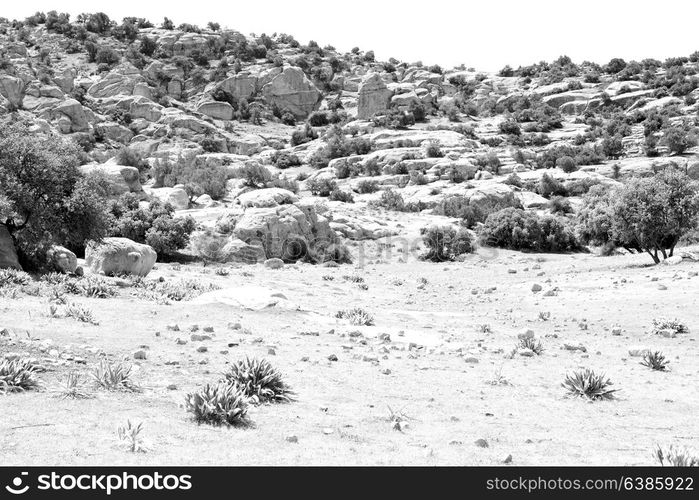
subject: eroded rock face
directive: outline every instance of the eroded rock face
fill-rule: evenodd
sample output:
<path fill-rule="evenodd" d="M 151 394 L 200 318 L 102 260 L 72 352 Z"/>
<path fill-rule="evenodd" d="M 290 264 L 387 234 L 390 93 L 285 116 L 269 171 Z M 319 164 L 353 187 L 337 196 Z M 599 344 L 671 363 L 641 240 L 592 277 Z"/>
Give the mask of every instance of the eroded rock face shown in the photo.
<path fill-rule="evenodd" d="M 282 73 L 273 78 L 271 82 L 267 84 L 263 87 L 263 94 L 269 104 L 272 106 L 276 105 L 280 110 L 286 110 L 292 113 L 299 119 L 305 119 L 311 112 L 315 110 L 321 98 L 321 94 L 315 86 L 306 76 L 300 68 L 294 67 L 289 67 L 284 69 Z"/>
<path fill-rule="evenodd" d="M 297 204 L 266 208 L 249 208 L 238 221 L 233 232 L 237 238 L 249 244 L 255 244 L 260 243 L 264 249 L 266 258 L 281 258 L 286 261 L 293 261 L 305 257 L 311 252 L 321 251 L 337 242 L 337 237 L 326 218 L 318 214 L 312 205 L 304 204 Z"/>
<path fill-rule="evenodd" d="M 384 82 L 378 73 L 371 73 L 364 78 L 359 88 L 358 115 L 358 119 L 366 119 L 371 118 L 374 114 L 385 111 L 389 108 L 393 92 L 389 90 Z"/>
<path fill-rule="evenodd" d="M 126 238 L 109 237 L 98 243 L 92 242 L 88 244 L 85 253 L 85 263 L 93 272 L 107 275 L 128 274 L 139 276 L 145 276 L 152 270 L 157 258 L 157 254 L 150 245 L 140 244 Z"/>
<path fill-rule="evenodd" d="M 56 106 L 51 110 L 50 114 L 52 118 L 59 121 L 59 129 L 64 133 L 85 132 L 89 130 L 89 124 L 86 112 L 82 105 L 76 99 L 67 99 Z M 61 126 L 60 122 L 64 118 L 67 126 Z"/>
<path fill-rule="evenodd" d="M 19 263 L 17 255 L 11 235 L 4 224 L 0 224 L 0 269 L 4 269 L 8 268 L 21 270 L 22 269 Z"/>
<path fill-rule="evenodd" d="M 256 93 L 258 78 L 252 75 L 248 72 L 241 72 L 241 73 L 226 79 L 219 84 L 219 88 L 232 95 L 239 100 L 245 99 L 248 100 Z"/>

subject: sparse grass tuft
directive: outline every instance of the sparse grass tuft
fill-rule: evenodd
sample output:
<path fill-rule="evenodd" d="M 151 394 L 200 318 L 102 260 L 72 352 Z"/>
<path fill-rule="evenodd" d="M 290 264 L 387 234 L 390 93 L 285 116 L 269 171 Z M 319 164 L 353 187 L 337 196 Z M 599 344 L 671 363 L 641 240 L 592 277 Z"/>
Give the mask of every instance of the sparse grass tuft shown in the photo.
<path fill-rule="evenodd" d="M 225 378 L 229 383 L 238 385 L 244 392 L 244 394 L 255 402 L 259 403 L 270 402 L 288 402 L 293 401 L 294 394 L 290 387 L 283 381 L 282 374 L 273 367 L 267 360 L 246 358 L 237 362 L 230 367 L 229 371 L 225 373 Z"/>
<path fill-rule="evenodd" d="M 617 390 L 608 388 L 614 384 L 608 379 L 605 380 L 605 375 L 598 375 L 593 370 L 586 368 L 587 369 L 577 371 L 572 374 L 567 374 L 564 383 L 561 385 L 573 396 L 584 397 L 590 400 L 600 400 L 604 399 L 609 400 L 614 398 L 614 394 Z"/>
<path fill-rule="evenodd" d="M 28 361 L 19 359 L 11 360 L 5 360 L 0 361 L 0 393 L 8 394 L 6 393 L 23 392 L 29 390 L 35 390 L 40 386 L 35 376 L 35 367 Z"/>
<path fill-rule="evenodd" d="M 93 311 L 86 307 L 74 303 L 66 307 L 65 312 L 65 317 L 72 318 L 76 319 L 76 320 L 94 325 L 98 325 L 100 323 L 94 318 Z M 52 309 L 52 315 L 55 315 L 55 313 Z"/>
<path fill-rule="evenodd" d="M 336 317 L 342 319 L 347 319 L 352 325 L 359 326 L 369 326 L 374 325 L 374 317 L 368 312 L 361 308 L 353 308 L 353 309 L 337 311 Z"/>
<path fill-rule="evenodd" d="M 674 332 L 674 334 L 680 334 L 689 333 L 689 330 L 687 326 L 676 319 L 661 318 L 659 319 L 653 319 L 653 327 L 652 334 L 660 334 L 660 332 L 667 330 Z"/>
<path fill-rule="evenodd" d="M 640 364 L 650 368 L 657 371 L 666 371 L 670 362 L 665 357 L 659 350 L 654 352 L 646 352 L 643 357 L 643 359 Z"/>
<path fill-rule="evenodd" d="M 661 465 L 661 466 L 690 467 L 699 467 L 699 457 L 685 448 L 683 449 L 674 448 L 671 444 L 668 449 L 664 450 L 658 445 L 655 451 L 655 456 Z"/>
<path fill-rule="evenodd" d="M 31 279 L 30 275 L 25 272 L 14 269 L 0 269 L 0 288 L 13 285 L 20 286 L 28 285 L 30 283 Z"/>
<path fill-rule="evenodd" d="M 207 385 L 196 392 L 187 394 L 185 402 L 187 411 L 193 413 L 196 423 L 205 423 L 216 426 L 224 425 L 235 426 L 246 426 L 250 424 L 247 416 L 248 404 L 248 399 L 243 388 L 233 384 L 221 383 L 217 385 Z"/>

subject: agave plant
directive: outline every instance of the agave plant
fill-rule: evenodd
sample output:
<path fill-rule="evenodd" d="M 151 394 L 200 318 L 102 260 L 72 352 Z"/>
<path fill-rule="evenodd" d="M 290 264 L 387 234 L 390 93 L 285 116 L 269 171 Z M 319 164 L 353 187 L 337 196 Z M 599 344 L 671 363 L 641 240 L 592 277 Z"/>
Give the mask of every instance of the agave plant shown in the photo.
<path fill-rule="evenodd" d="M 35 368 L 29 361 L 19 359 L 11 360 L 5 360 L 0 361 L 0 393 L 6 393 L 21 392 L 38 388 L 39 384 L 37 380 L 34 376 L 35 372 Z"/>
<path fill-rule="evenodd" d="M 537 355 L 542 355 L 544 348 L 541 342 L 531 337 L 526 337 L 528 338 L 523 338 L 519 340 L 517 347 L 521 349 L 529 349 Z"/>
<path fill-rule="evenodd" d="M 133 453 L 140 452 L 146 452 L 147 450 L 143 442 L 141 435 L 143 428 L 143 424 L 134 425 L 127 419 L 127 425 L 119 427 L 117 432 L 120 440 L 128 444 L 129 451 Z"/>
<path fill-rule="evenodd" d="M 71 398 L 74 399 L 87 399 L 91 397 L 90 395 L 82 390 L 83 386 L 81 376 L 78 372 L 72 371 L 67 374 L 67 375 L 60 394 L 63 399 Z"/>
<path fill-rule="evenodd" d="M 250 423 L 247 416 L 248 398 L 242 388 L 234 384 L 220 383 L 216 385 L 207 385 L 196 392 L 187 394 L 185 401 L 187 411 L 193 414 L 196 422 L 214 425 L 245 426 Z"/>
<path fill-rule="evenodd" d="M 657 371 L 666 371 L 669 364 L 669 360 L 666 360 L 665 356 L 659 351 L 653 352 L 646 352 L 643 357 L 643 360 L 639 363 L 645 366 Z"/>
<path fill-rule="evenodd" d="M 692 453 L 687 449 L 682 449 L 674 448 L 671 444 L 667 450 L 664 450 L 658 445 L 655 451 L 655 456 L 661 465 L 662 466 L 669 465 L 667 466 L 686 467 L 699 467 L 699 456 Z"/>
<path fill-rule="evenodd" d="M 99 386 L 109 391 L 124 390 L 134 391 L 138 388 L 131 382 L 131 366 L 126 366 L 120 363 L 111 364 L 103 360 L 95 369 L 92 376 Z"/>
<path fill-rule="evenodd" d="M 251 359 L 247 357 L 237 362 L 230 367 L 229 371 L 224 374 L 227 381 L 231 384 L 236 385 L 244 392 L 246 396 L 257 402 L 289 402 L 293 400 L 294 394 L 290 387 L 283 381 L 282 374 L 273 367 L 267 360 L 261 359 Z"/>
<path fill-rule="evenodd" d="M 587 369 L 577 371 L 572 374 L 567 374 L 564 382 L 562 385 L 571 395 L 588 398 L 590 400 L 614 399 L 614 394 L 617 390 L 608 388 L 613 384 L 609 379 L 605 379 L 605 375 L 598 375 L 593 370 L 586 368 Z"/>

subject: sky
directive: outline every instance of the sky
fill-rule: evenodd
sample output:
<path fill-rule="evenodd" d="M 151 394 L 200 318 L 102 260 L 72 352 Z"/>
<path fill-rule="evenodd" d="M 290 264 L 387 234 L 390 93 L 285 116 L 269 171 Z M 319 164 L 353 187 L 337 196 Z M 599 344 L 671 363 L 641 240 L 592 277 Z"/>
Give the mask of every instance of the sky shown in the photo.
<path fill-rule="evenodd" d="M 322 46 L 331 45 L 344 52 L 356 46 L 364 50 L 373 50 L 378 60 L 394 57 L 402 61 L 435 64 L 448 68 L 461 64 L 484 71 L 496 71 L 508 64 L 515 67 L 567 55 L 577 62 L 588 60 L 602 64 L 617 56 L 627 60 L 688 55 L 699 49 L 699 38 L 696 25 L 699 18 L 699 2 L 692 0 L 588 0 L 573 3 L 560 0 L 448 0 L 347 0 L 343 2 L 316 0 L 213 1 L 209 0 L 123 0 L 104 2 L 93 0 L 25 0 L 18 2 L 4 0 L 0 15 L 12 19 L 23 19 L 38 10 L 68 12 L 73 16 L 83 12 L 102 11 L 119 21 L 126 16 L 144 17 L 159 25 L 165 15 L 178 24 L 184 22 L 205 26 L 210 20 L 247 34 L 283 32 L 293 35 L 301 44 L 313 39 Z"/>

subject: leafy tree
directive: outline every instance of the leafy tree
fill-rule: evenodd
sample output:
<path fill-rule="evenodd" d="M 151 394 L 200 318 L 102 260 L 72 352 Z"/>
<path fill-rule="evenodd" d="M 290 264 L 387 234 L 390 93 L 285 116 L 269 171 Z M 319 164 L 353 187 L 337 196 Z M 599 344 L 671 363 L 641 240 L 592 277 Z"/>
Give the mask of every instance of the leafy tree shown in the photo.
<path fill-rule="evenodd" d="M 578 220 L 578 234 L 584 243 L 622 247 L 632 252 L 647 252 L 656 264 L 660 261 L 660 254 L 664 259 L 673 255 L 674 249 L 681 237 L 697 227 L 697 218 L 699 214 L 699 189 L 686 174 L 673 169 L 667 169 L 651 178 L 633 179 L 622 187 L 604 192 L 601 188 L 594 188 L 586 195 Z"/>
<path fill-rule="evenodd" d="M 106 192 L 106 182 L 102 176 L 85 176 L 79 171 L 80 149 L 74 142 L 65 142 L 57 137 L 40 138 L 29 133 L 24 125 L 15 123 L 0 124 L 0 191 L 3 195 L 0 205 L 0 222 L 7 227 L 17 248 L 22 265 L 30 269 L 42 268 L 46 251 L 54 244 L 63 245 L 77 252 L 83 251 L 86 240 L 100 240 L 105 234 L 109 224 L 109 217 L 104 207 L 103 197 Z"/>

